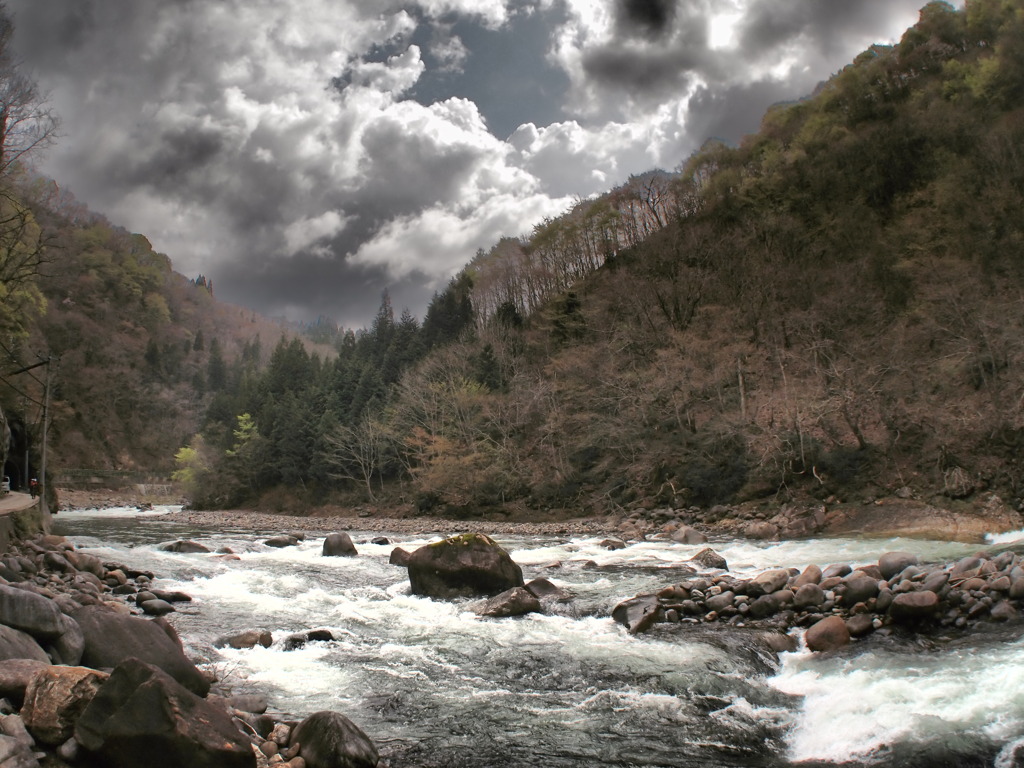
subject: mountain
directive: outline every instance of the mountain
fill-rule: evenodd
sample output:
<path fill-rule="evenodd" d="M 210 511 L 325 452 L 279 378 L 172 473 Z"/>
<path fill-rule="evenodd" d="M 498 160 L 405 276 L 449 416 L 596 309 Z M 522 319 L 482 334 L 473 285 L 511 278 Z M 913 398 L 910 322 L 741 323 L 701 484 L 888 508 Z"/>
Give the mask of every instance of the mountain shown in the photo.
<path fill-rule="evenodd" d="M 173 275 L 140 237 L 119 233 L 116 247 L 84 225 L 72 237 L 95 277 L 65 275 L 60 291 L 52 289 L 40 337 L 78 368 L 98 362 L 82 413 L 54 411 L 61 456 L 84 462 L 96 430 L 120 422 L 109 370 L 133 380 L 130 425 L 117 435 L 124 453 L 92 449 L 112 464 L 158 464 L 177 440 L 177 476 L 197 506 L 255 505 L 298 513 L 313 505 L 371 503 L 413 513 L 555 515 L 797 499 L 868 501 L 887 495 L 983 500 L 993 493 L 1019 508 L 1024 494 L 1024 219 L 1024 10 L 1019 2 L 976 0 L 959 9 L 931 2 L 896 46 L 872 46 L 808 97 L 767 111 L 759 131 L 734 147 L 711 141 L 675 171 L 652 170 L 539 226 L 527 237 L 503 239 L 471 261 L 432 302 L 422 323 L 406 313 L 397 319 L 386 295 L 370 328 L 354 334 L 316 323 L 317 340 L 334 343 L 329 352 L 293 338 L 281 338 L 260 369 L 242 322 L 233 334 L 201 318 L 210 292 Z M 235 375 L 210 377 L 210 349 L 196 347 L 200 329 L 208 345 L 216 334 L 238 362 Z M 181 404 L 177 416 L 159 421 L 158 396 Z M 78 319 L 79 335 L 60 336 L 64 316 Z M 108 257 L 118 264 L 116 280 L 104 272 Z"/>

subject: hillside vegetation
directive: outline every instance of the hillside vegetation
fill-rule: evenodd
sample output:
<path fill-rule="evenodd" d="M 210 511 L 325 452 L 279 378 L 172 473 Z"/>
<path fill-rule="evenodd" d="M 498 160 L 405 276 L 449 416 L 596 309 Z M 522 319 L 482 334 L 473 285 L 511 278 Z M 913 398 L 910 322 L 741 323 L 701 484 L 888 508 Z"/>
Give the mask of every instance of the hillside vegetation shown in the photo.
<path fill-rule="evenodd" d="M 396 316 L 386 295 L 370 328 L 356 333 L 320 323 L 311 331 L 330 348 L 264 330 L 257 318 L 220 307 L 203 285 L 178 277 L 145 240 L 46 202 L 51 231 L 61 232 L 62 256 L 83 265 L 38 282 L 48 306 L 29 340 L 45 340 L 66 370 L 53 425 L 64 461 L 95 455 L 111 466 L 165 467 L 177 450 L 177 477 L 197 507 L 254 505 L 300 513 L 317 504 L 369 504 L 421 513 L 596 514 L 642 506 L 703 507 L 757 500 L 820 499 L 865 500 L 892 493 L 959 500 L 994 493 L 1017 507 L 1024 492 L 1024 73 L 1024 8 L 1019 2 L 969 0 L 963 10 L 932 2 L 896 46 L 873 46 L 807 98 L 769 110 L 759 131 L 734 148 L 711 141 L 678 169 L 644 173 L 518 238 L 504 238 L 479 255 L 434 298 L 422 323 L 407 313 Z"/>
<path fill-rule="evenodd" d="M 763 498 L 869 498 L 894 492 L 964 498 L 990 489 L 1019 505 L 1024 453 L 1024 260 L 1021 209 L 1024 190 L 1024 10 L 1018 2 L 977 0 L 961 10 L 933 2 L 896 46 L 870 48 L 806 99 L 769 110 L 759 132 L 733 148 L 711 142 L 676 172 L 651 171 L 538 227 L 529 237 L 502 240 L 467 266 L 433 302 L 422 327 L 409 315 L 396 322 L 387 300 L 369 331 L 338 339 L 339 356 L 328 363 L 292 344 L 277 347 L 266 374 L 222 408 L 181 456 L 181 473 L 199 504 L 222 505 L 257 500 L 285 509 L 336 498 L 411 506 L 420 511 L 477 514 L 486 509 L 597 512 L 654 504 L 707 506 Z"/>

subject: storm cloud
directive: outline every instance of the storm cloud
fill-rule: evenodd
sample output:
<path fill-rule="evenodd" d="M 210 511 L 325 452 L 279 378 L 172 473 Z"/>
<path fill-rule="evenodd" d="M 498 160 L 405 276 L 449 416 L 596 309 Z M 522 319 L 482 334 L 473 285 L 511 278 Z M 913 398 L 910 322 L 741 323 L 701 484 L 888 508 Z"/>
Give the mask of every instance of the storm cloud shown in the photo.
<path fill-rule="evenodd" d="M 527 234 L 536 223 L 652 167 L 675 168 L 710 135 L 732 140 L 755 129 L 770 103 L 801 97 L 871 43 L 893 41 L 917 18 L 918 1 L 824 3 L 813 0 L 322 0 L 46 0 L 6 0 L 16 24 L 16 49 L 63 119 L 64 136 L 40 168 L 112 222 L 147 235 L 181 273 L 212 276 L 219 297 L 270 315 L 305 321 L 324 314 L 352 327 L 367 324 L 385 288 L 396 303 L 421 314 L 431 294 L 476 253 L 506 235 Z"/>

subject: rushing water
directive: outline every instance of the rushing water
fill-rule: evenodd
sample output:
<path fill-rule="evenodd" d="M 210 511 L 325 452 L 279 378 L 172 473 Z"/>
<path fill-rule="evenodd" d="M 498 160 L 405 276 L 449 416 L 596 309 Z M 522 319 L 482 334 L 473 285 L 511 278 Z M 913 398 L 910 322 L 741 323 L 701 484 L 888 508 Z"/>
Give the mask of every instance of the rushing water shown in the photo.
<path fill-rule="evenodd" d="M 669 542 L 643 542 L 609 553 L 594 538 L 498 537 L 529 579 L 542 575 L 575 595 L 571 602 L 551 607 L 551 613 L 512 619 L 483 619 L 472 613 L 470 600 L 443 602 L 410 595 L 405 570 L 387 563 L 394 545 L 410 549 L 437 538 L 393 536 L 388 546 L 366 543 L 374 534 L 351 533 L 361 554 L 356 558 L 323 558 L 321 537 L 311 536 L 299 546 L 274 550 L 252 531 L 189 527 L 163 520 L 160 507 L 149 515 L 122 510 L 61 512 L 56 527 L 89 553 L 157 574 L 156 587 L 186 591 L 195 599 L 170 616 L 194 658 L 212 666 L 233 690 L 267 692 L 274 710 L 299 717 L 324 708 L 343 712 L 371 736 L 393 768 L 413 766 L 766 766 L 814 765 L 1013 766 L 1015 743 L 1024 736 L 1024 643 L 1006 630 L 945 641 L 867 640 L 834 655 L 783 653 L 780 663 L 747 640 L 745 629 L 666 624 L 643 636 L 630 636 L 609 618 L 612 607 L 622 599 L 682 580 L 682 564 L 700 549 Z M 936 541 L 823 539 L 780 543 L 737 541 L 712 543 L 736 573 L 749 573 L 772 567 L 840 562 L 869 563 L 887 549 L 911 550 L 924 560 L 941 561 L 971 553 L 977 546 Z M 214 650 L 216 637 L 248 629 L 270 629 L 276 641 L 270 649 Z M 241 559 L 161 552 L 157 545 L 184 536 L 212 548 L 230 547 Z M 290 632 L 328 627 L 336 639 L 284 652 L 281 642 Z"/>

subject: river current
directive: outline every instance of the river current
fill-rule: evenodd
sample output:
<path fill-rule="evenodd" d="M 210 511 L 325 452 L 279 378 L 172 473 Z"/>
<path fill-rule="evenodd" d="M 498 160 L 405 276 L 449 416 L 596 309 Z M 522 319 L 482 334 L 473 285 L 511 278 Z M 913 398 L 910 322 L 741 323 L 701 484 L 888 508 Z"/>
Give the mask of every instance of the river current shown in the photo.
<path fill-rule="evenodd" d="M 647 634 L 632 637 L 610 619 L 611 608 L 623 599 L 681 581 L 683 564 L 701 548 L 666 541 L 637 543 L 616 551 L 605 551 L 597 538 L 495 537 L 523 569 L 526 580 L 542 575 L 575 596 L 548 614 L 485 620 L 472 613 L 470 600 L 446 602 L 411 596 L 405 569 L 387 564 L 392 547 L 414 548 L 439 538 L 391 534 L 389 545 L 367 543 L 380 533 L 350 532 L 360 553 L 356 558 L 322 558 L 323 536 L 311 535 L 297 547 L 275 549 L 261 543 L 272 531 L 186 526 L 163 519 L 170 507 L 143 513 L 125 509 L 61 511 L 54 526 L 87 552 L 157 574 L 156 587 L 188 592 L 194 599 L 169 616 L 192 658 L 212 667 L 234 693 L 267 693 L 273 710 L 298 718 L 326 708 L 344 713 L 372 738 L 392 768 L 424 767 L 741 766 L 1015 766 L 1017 747 L 1024 756 L 1024 642 L 1016 625 L 951 638 L 861 640 L 840 653 L 816 656 L 802 649 L 776 657 L 762 651 L 743 628 L 701 625 L 660 625 Z M 794 542 L 712 541 L 736 574 L 813 563 L 870 563 L 887 550 L 912 550 L 924 561 L 945 561 L 977 551 L 978 545 L 920 540 L 819 539 Z M 217 637 L 250 629 L 270 629 L 276 642 L 269 648 L 214 649 Z M 158 545 L 180 538 L 195 539 L 213 550 L 229 546 L 241 559 L 163 552 Z M 329 628 L 335 639 L 285 651 L 282 642 L 289 633 L 315 628 Z M 301 527 L 301 518 L 283 527 Z"/>

